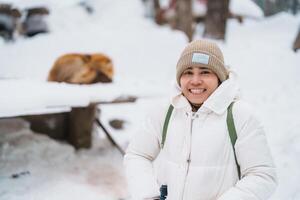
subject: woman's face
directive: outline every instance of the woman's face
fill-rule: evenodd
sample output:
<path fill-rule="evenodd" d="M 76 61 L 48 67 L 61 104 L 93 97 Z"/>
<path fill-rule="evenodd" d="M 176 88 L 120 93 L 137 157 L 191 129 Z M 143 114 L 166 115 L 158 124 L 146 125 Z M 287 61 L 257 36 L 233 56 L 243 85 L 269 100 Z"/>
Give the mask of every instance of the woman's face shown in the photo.
<path fill-rule="evenodd" d="M 203 102 L 207 100 L 207 99 L 216 89 L 219 85 L 219 81 L 217 76 L 212 70 L 205 68 L 194 67 L 190 67 L 183 71 L 183 72 L 180 78 L 180 85 L 183 95 L 194 105 L 199 106 L 204 103 Z"/>

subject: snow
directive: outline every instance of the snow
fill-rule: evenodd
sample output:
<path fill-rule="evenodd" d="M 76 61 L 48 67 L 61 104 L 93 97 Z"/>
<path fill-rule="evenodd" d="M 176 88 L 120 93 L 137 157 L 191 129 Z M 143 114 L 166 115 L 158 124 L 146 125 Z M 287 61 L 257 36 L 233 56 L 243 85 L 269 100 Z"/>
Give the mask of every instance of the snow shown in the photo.
<path fill-rule="evenodd" d="M 125 195 L 126 187 L 119 163 L 121 156 L 107 144 L 95 145 L 93 150 L 81 150 L 76 152 L 70 145 L 64 144 L 53 140 L 44 135 L 35 134 L 29 129 L 29 125 L 24 121 L 20 119 L 14 120 L 6 120 L 0 121 L 1 133 L 0 145 L 1 160 L 0 167 L 1 171 L 0 176 L 0 184 L 1 190 L 0 195 L 1 199 L 43 199 L 47 200 L 54 199 L 82 199 L 82 198 L 94 200 L 99 199 L 105 200 L 114 199 Z M 24 173 L 17 178 L 12 178 L 10 174 L 19 174 Z"/>
<path fill-rule="evenodd" d="M 245 16 L 254 18 L 261 19 L 264 15 L 262 10 L 254 1 L 250 0 L 231 0 L 229 6 L 229 10 L 233 13 L 237 15 Z"/>
<path fill-rule="evenodd" d="M 136 103 L 101 105 L 101 120 L 124 150 L 131 136 L 137 129 L 148 109 L 157 103 L 167 100 L 174 83 L 176 61 L 186 43 L 186 38 L 181 32 L 172 30 L 166 26 L 158 26 L 143 17 L 142 3 L 137 0 L 118 1 L 114 0 L 92 0 L 86 1 L 95 7 L 95 14 L 89 15 L 78 5 L 78 1 L 30 0 L 32 1 L 9 0 L 22 8 L 41 3 L 49 6 L 51 14 L 47 17 L 51 32 L 31 38 L 18 37 L 15 43 L 5 43 L 0 40 L 0 55 L 1 59 L 0 74 L 0 117 L 8 117 L 39 113 L 68 111 L 71 106 L 84 106 L 91 102 L 113 99 L 121 95 L 135 95 L 140 97 Z M 279 185 L 271 200 L 300 199 L 300 188 L 298 183 L 300 178 L 300 152 L 299 119 L 300 85 L 299 72 L 300 54 L 292 51 L 292 44 L 298 30 L 300 16 L 292 16 L 286 13 L 282 13 L 256 21 L 248 19 L 241 25 L 233 19 L 228 22 L 226 42 L 217 41 L 224 52 L 225 62 L 238 73 L 244 97 L 255 106 L 264 124 L 268 139 L 277 168 Z M 122 163 L 122 158 L 118 151 L 109 144 L 100 131 L 95 129 L 92 149 L 75 151 L 70 145 L 30 131 L 28 122 L 13 118 L 0 120 L 0 199 L 83 199 L 111 199 L 126 198 L 127 192 Z M 71 52 L 101 52 L 110 56 L 114 63 L 116 73 L 112 84 L 74 85 L 62 83 L 49 83 L 45 81 L 50 68 L 58 56 Z M 109 126 L 108 121 L 115 118 L 125 120 L 125 129 L 115 130 Z M 12 178 L 12 174 L 19 174 L 19 178 Z M 194 38 L 200 38 L 199 32 Z"/>
<path fill-rule="evenodd" d="M 229 5 L 229 10 L 232 14 L 239 15 L 254 19 L 261 19 L 264 15 L 262 10 L 254 1 L 250 0 L 230 0 Z M 198 0 L 194 0 L 193 3 L 193 13 L 197 16 L 202 16 L 206 14 L 207 10 L 206 5 L 202 2 Z"/>

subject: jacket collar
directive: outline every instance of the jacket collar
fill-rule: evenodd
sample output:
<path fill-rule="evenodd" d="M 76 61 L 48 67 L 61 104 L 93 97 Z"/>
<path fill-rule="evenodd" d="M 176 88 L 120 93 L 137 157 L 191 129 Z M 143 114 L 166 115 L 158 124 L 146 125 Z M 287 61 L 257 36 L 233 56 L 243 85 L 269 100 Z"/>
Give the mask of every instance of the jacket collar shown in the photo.
<path fill-rule="evenodd" d="M 240 91 L 237 82 L 237 78 L 235 73 L 231 72 L 230 71 L 229 77 L 230 78 L 223 82 L 222 83 L 210 96 L 203 104 L 199 109 L 197 112 L 209 112 L 211 111 L 217 113 L 215 114 L 220 114 L 224 113 L 227 109 L 231 102 L 237 100 L 240 96 Z M 191 106 L 188 101 L 182 94 L 180 89 L 177 85 L 177 91 L 176 95 L 173 96 L 171 100 L 171 104 L 177 109 L 183 109 L 190 112 L 192 110 Z"/>

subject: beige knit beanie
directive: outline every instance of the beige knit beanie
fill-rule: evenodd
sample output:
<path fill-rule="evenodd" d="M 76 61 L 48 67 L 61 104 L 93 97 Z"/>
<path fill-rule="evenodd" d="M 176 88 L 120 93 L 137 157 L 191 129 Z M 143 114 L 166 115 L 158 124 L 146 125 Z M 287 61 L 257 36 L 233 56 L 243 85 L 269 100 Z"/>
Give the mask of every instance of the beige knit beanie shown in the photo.
<path fill-rule="evenodd" d="M 205 40 L 195 40 L 188 44 L 183 51 L 178 61 L 176 69 L 176 76 L 177 82 L 180 86 L 180 78 L 183 71 L 189 67 L 204 67 L 212 70 L 218 77 L 221 82 L 222 82 L 228 78 L 228 70 L 225 68 L 223 55 L 220 49 L 217 45 L 217 44 L 211 41 Z"/>

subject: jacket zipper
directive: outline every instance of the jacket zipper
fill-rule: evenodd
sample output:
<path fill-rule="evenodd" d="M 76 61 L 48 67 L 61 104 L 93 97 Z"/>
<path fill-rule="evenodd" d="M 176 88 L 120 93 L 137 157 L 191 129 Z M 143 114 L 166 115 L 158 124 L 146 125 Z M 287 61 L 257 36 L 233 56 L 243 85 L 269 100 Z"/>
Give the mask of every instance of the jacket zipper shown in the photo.
<path fill-rule="evenodd" d="M 188 173 L 189 173 L 189 170 L 191 161 L 190 156 L 191 158 L 191 154 L 192 138 L 192 132 L 193 122 L 195 118 L 195 114 L 193 112 L 191 120 L 190 133 L 190 142 L 188 156 L 186 162 L 187 162 L 187 166 L 186 173 L 185 175 L 183 188 L 182 193 L 182 197 L 181 199 L 183 200 L 185 191 L 186 182 Z"/>

